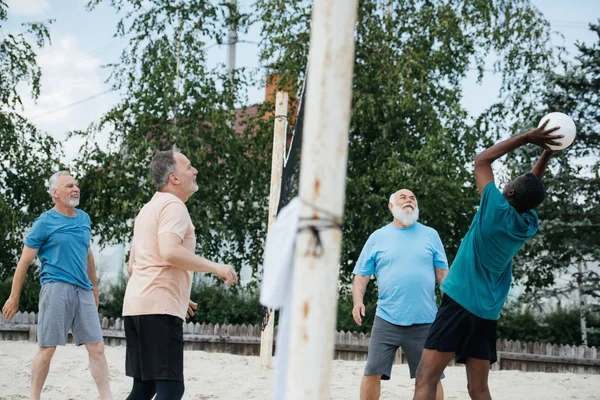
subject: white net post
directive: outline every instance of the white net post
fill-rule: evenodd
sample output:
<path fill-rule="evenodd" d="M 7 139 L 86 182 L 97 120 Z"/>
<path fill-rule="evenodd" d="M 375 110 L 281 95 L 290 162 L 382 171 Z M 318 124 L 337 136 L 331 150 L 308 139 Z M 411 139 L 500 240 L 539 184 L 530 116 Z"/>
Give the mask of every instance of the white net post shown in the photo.
<path fill-rule="evenodd" d="M 300 228 L 307 224 L 306 218 L 317 218 L 316 227 L 332 219 L 339 224 L 343 213 L 347 160 L 348 139 L 354 58 L 354 35 L 357 11 L 357 0 L 315 0 L 313 4 L 307 94 L 303 135 L 299 194 L 303 203 L 300 213 Z M 341 241 L 341 229 L 330 228 L 319 231 L 322 248 L 316 245 L 316 236 L 309 230 L 301 229 L 297 236 L 294 269 L 293 297 L 291 309 L 290 343 L 286 385 L 286 399 L 302 400 L 313 399 L 330 399 L 330 389 L 337 305 L 338 275 Z"/>
<path fill-rule="evenodd" d="M 271 181 L 269 204 L 268 228 L 269 230 L 276 217 L 281 191 L 281 184 L 284 160 L 288 105 L 288 94 L 284 92 L 277 92 L 276 97 L 275 119 L 273 143 Z M 260 362 L 261 368 L 268 369 L 272 368 L 273 341 L 274 333 L 274 310 L 268 309 L 268 320 L 264 329 L 261 333 Z"/>

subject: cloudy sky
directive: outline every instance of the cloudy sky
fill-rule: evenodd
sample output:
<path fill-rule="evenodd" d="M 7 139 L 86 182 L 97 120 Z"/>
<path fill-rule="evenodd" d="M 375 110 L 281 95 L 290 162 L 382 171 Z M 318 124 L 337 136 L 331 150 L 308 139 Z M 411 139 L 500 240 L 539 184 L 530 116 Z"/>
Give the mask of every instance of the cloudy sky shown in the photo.
<path fill-rule="evenodd" d="M 114 10 L 103 3 L 92 12 L 85 11 L 86 0 L 8 0 L 9 10 L 8 24 L 4 26 L 2 34 L 19 31 L 21 23 L 26 21 L 52 19 L 56 21 L 51 25 L 52 45 L 40 50 L 38 61 L 43 73 L 41 96 L 35 105 L 26 95 L 24 114 L 39 127 L 60 140 L 64 140 L 66 132 L 85 128 L 96 121 L 120 99 L 118 93 L 108 91 L 109 87 L 105 82 L 109 71 L 101 65 L 117 61 L 124 44 L 121 39 L 113 37 L 118 18 Z M 563 35 L 554 37 L 555 44 L 565 46 L 574 55 L 576 41 L 594 43 L 597 39 L 587 28 L 588 23 L 596 21 L 600 15 L 600 0 L 534 0 L 536 5 L 551 23 L 553 29 Z M 464 105 L 476 115 L 495 100 L 489 93 L 496 93 L 500 83 L 498 76 L 488 75 L 481 86 L 470 82 L 466 87 Z M 237 47 L 237 66 L 255 68 L 259 66 L 256 43 L 240 43 Z M 227 48 L 217 46 L 208 50 L 208 58 L 212 66 L 226 62 Z M 264 95 L 264 88 L 256 87 L 249 91 L 250 102 L 260 102 Z M 255 42 L 260 40 L 258 27 L 239 39 Z M 72 139 L 65 145 L 67 155 L 77 153 L 79 143 Z M 249 10 L 255 0 L 237 0 L 242 10 Z"/>
<path fill-rule="evenodd" d="M 98 121 L 103 114 L 119 101 L 119 94 L 111 91 L 106 81 L 110 71 L 102 66 L 118 60 L 125 43 L 123 39 L 113 37 L 119 17 L 114 10 L 104 3 L 91 12 L 85 10 L 85 6 L 88 0 L 6 0 L 9 7 L 8 22 L 0 33 L 22 32 L 21 22 L 55 19 L 50 26 L 52 44 L 38 51 L 38 63 L 42 70 L 42 88 L 41 95 L 36 103 L 32 102 L 24 84 L 21 92 L 24 99 L 24 110 L 21 112 L 40 128 L 48 132 L 60 140 L 64 140 L 68 131 L 85 129 L 92 123 Z M 257 45 L 250 43 L 238 43 L 236 66 L 258 68 Z M 208 56 L 211 66 L 226 63 L 227 51 L 226 46 L 215 46 L 208 50 Z M 81 144 L 76 139 L 72 139 L 65 144 L 67 157 L 72 158 Z M 258 87 L 249 91 L 250 101 L 260 101 L 264 95 L 264 88 Z M 240 35 L 239 40 L 248 40 L 252 37 L 258 38 L 258 27 L 246 35 Z M 244 9 L 250 6 L 252 2 L 243 0 L 238 2 Z"/>

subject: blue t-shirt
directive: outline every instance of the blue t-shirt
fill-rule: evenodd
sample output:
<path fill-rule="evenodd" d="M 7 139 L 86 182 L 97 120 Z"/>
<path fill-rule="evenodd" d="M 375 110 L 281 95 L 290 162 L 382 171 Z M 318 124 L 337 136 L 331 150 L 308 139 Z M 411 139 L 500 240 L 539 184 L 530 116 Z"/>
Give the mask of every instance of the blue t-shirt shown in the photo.
<path fill-rule="evenodd" d="M 71 217 L 61 214 L 54 209 L 50 209 L 42 214 L 36 219 L 25 240 L 25 245 L 34 249 L 38 249 L 38 257 L 41 264 L 40 275 L 42 284 L 50 282 L 67 282 L 86 289 L 92 289 L 93 287 L 87 272 L 87 258 L 91 237 L 91 230 L 90 219 L 87 213 L 75 208 L 76 216 Z"/>
<path fill-rule="evenodd" d="M 450 270 L 441 287 L 442 291 L 463 307 L 478 317 L 491 320 L 497 320 L 508 295 L 512 279 L 512 259 L 528 239 L 535 235 L 538 229 L 538 215 L 532 210 L 521 214 L 512 207 L 491 181 L 483 190 L 478 211 L 475 215 L 469 230 L 463 240 Z"/>
<path fill-rule="evenodd" d="M 437 310 L 434 298 L 435 282 L 435 272 L 434 267 L 441 269 L 448 269 L 447 258 L 440 238 L 436 230 L 418 223 L 413 224 L 410 228 L 398 228 L 390 223 L 371 234 L 363 249 L 353 272 L 356 275 L 368 276 L 374 274 L 377 280 L 379 296 L 376 315 L 393 324 L 406 326 L 414 324 L 433 323 Z"/>

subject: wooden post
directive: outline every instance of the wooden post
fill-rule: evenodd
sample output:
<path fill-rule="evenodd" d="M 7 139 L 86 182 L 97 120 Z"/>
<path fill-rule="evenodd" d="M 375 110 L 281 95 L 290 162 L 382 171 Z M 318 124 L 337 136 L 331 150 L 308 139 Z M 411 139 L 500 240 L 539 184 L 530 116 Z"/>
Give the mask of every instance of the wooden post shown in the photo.
<path fill-rule="evenodd" d="M 231 83 L 233 84 L 233 74 L 235 69 L 236 51 L 236 45 L 238 37 L 237 34 L 237 27 L 233 24 L 229 26 L 228 43 L 228 64 L 229 78 Z M 230 10 L 237 10 L 237 0 L 230 0 Z M 230 11 L 230 17 L 233 17 L 233 13 Z"/>
<path fill-rule="evenodd" d="M 29 342 L 34 343 L 38 342 L 37 341 L 37 324 L 31 324 L 29 327 Z"/>
<path fill-rule="evenodd" d="M 303 133 L 299 195 L 302 201 L 300 213 L 300 229 L 297 236 L 294 262 L 289 351 L 286 380 L 286 400 L 331 399 L 331 381 L 337 306 L 338 275 L 341 241 L 341 229 L 335 227 L 318 230 L 321 247 L 311 229 L 301 229 L 312 223 L 317 230 L 320 225 L 335 225 L 341 223 L 345 195 L 348 139 L 354 58 L 354 37 L 357 9 L 357 0 L 315 0 L 313 3 L 305 121 Z M 306 220 L 320 219 L 313 223 Z"/>
<path fill-rule="evenodd" d="M 276 96 L 275 119 L 272 156 L 272 163 L 271 182 L 269 202 L 268 230 L 276 218 L 281 189 L 281 181 L 283 169 L 283 160 L 284 160 L 288 105 L 288 94 L 284 92 L 277 92 Z M 272 365 L 274 321 L 274 310 L 270 309 L 268 311 L 269 315 L 266 327 L 261 333 L 260 364 L 262 368 L 270 369 Z"/>
<path fill-rule="evenodd" d="M 582 263 L 581 260 L 578 264 L 578 288 L 579 302 L 580 324 L 582 344 L 587 347 L 588 343 L 587 336 L 586 317 L 585 313 L 586 309 L 586 304 L 585 297 L 582 293 L 581 289 L 583 277 L 583 272 Z"/>

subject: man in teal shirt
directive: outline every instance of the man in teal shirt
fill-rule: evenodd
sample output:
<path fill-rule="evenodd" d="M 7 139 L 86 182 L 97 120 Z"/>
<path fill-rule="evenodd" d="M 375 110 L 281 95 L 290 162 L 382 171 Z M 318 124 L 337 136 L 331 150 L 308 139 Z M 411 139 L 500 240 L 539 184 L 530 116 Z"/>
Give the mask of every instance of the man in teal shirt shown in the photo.
<path fill-rule="evenodd" d="M 460 363 L 466 363 L 469 396 L 473 399 L 491 399 L 487 383 L 490 365 L 497 360 L 496 347 L 496 324 L 509 291 L 512 278 L 512 259 L 527 240 L 534 236 L 538 228 L 538 217 L 533 209 L 543 201 L 545 193 L 541 180 L 551 155 L 548 145 L 558 144 L 554 140 L 563 136 L 551 134 L 559 127 L 545 130 L 546 122 L 542 126 L 498 143 L 479 154 L 475 159 L 475 174 L 477 186 L 481 194 L 480 205 L 471 225 L 462 242 L 452 266 L 441 287 L 443 293 L 442 304 L 431 327 L 417 372 L 415 394 L 414 399 L 433 400 L 440 375 L 453 357 Z M 497 159 L 527 143 L 533 143 L 545 149 L 532 171 L 509 182 L 501 194 L 495 185 L 491 164 Z"/>

